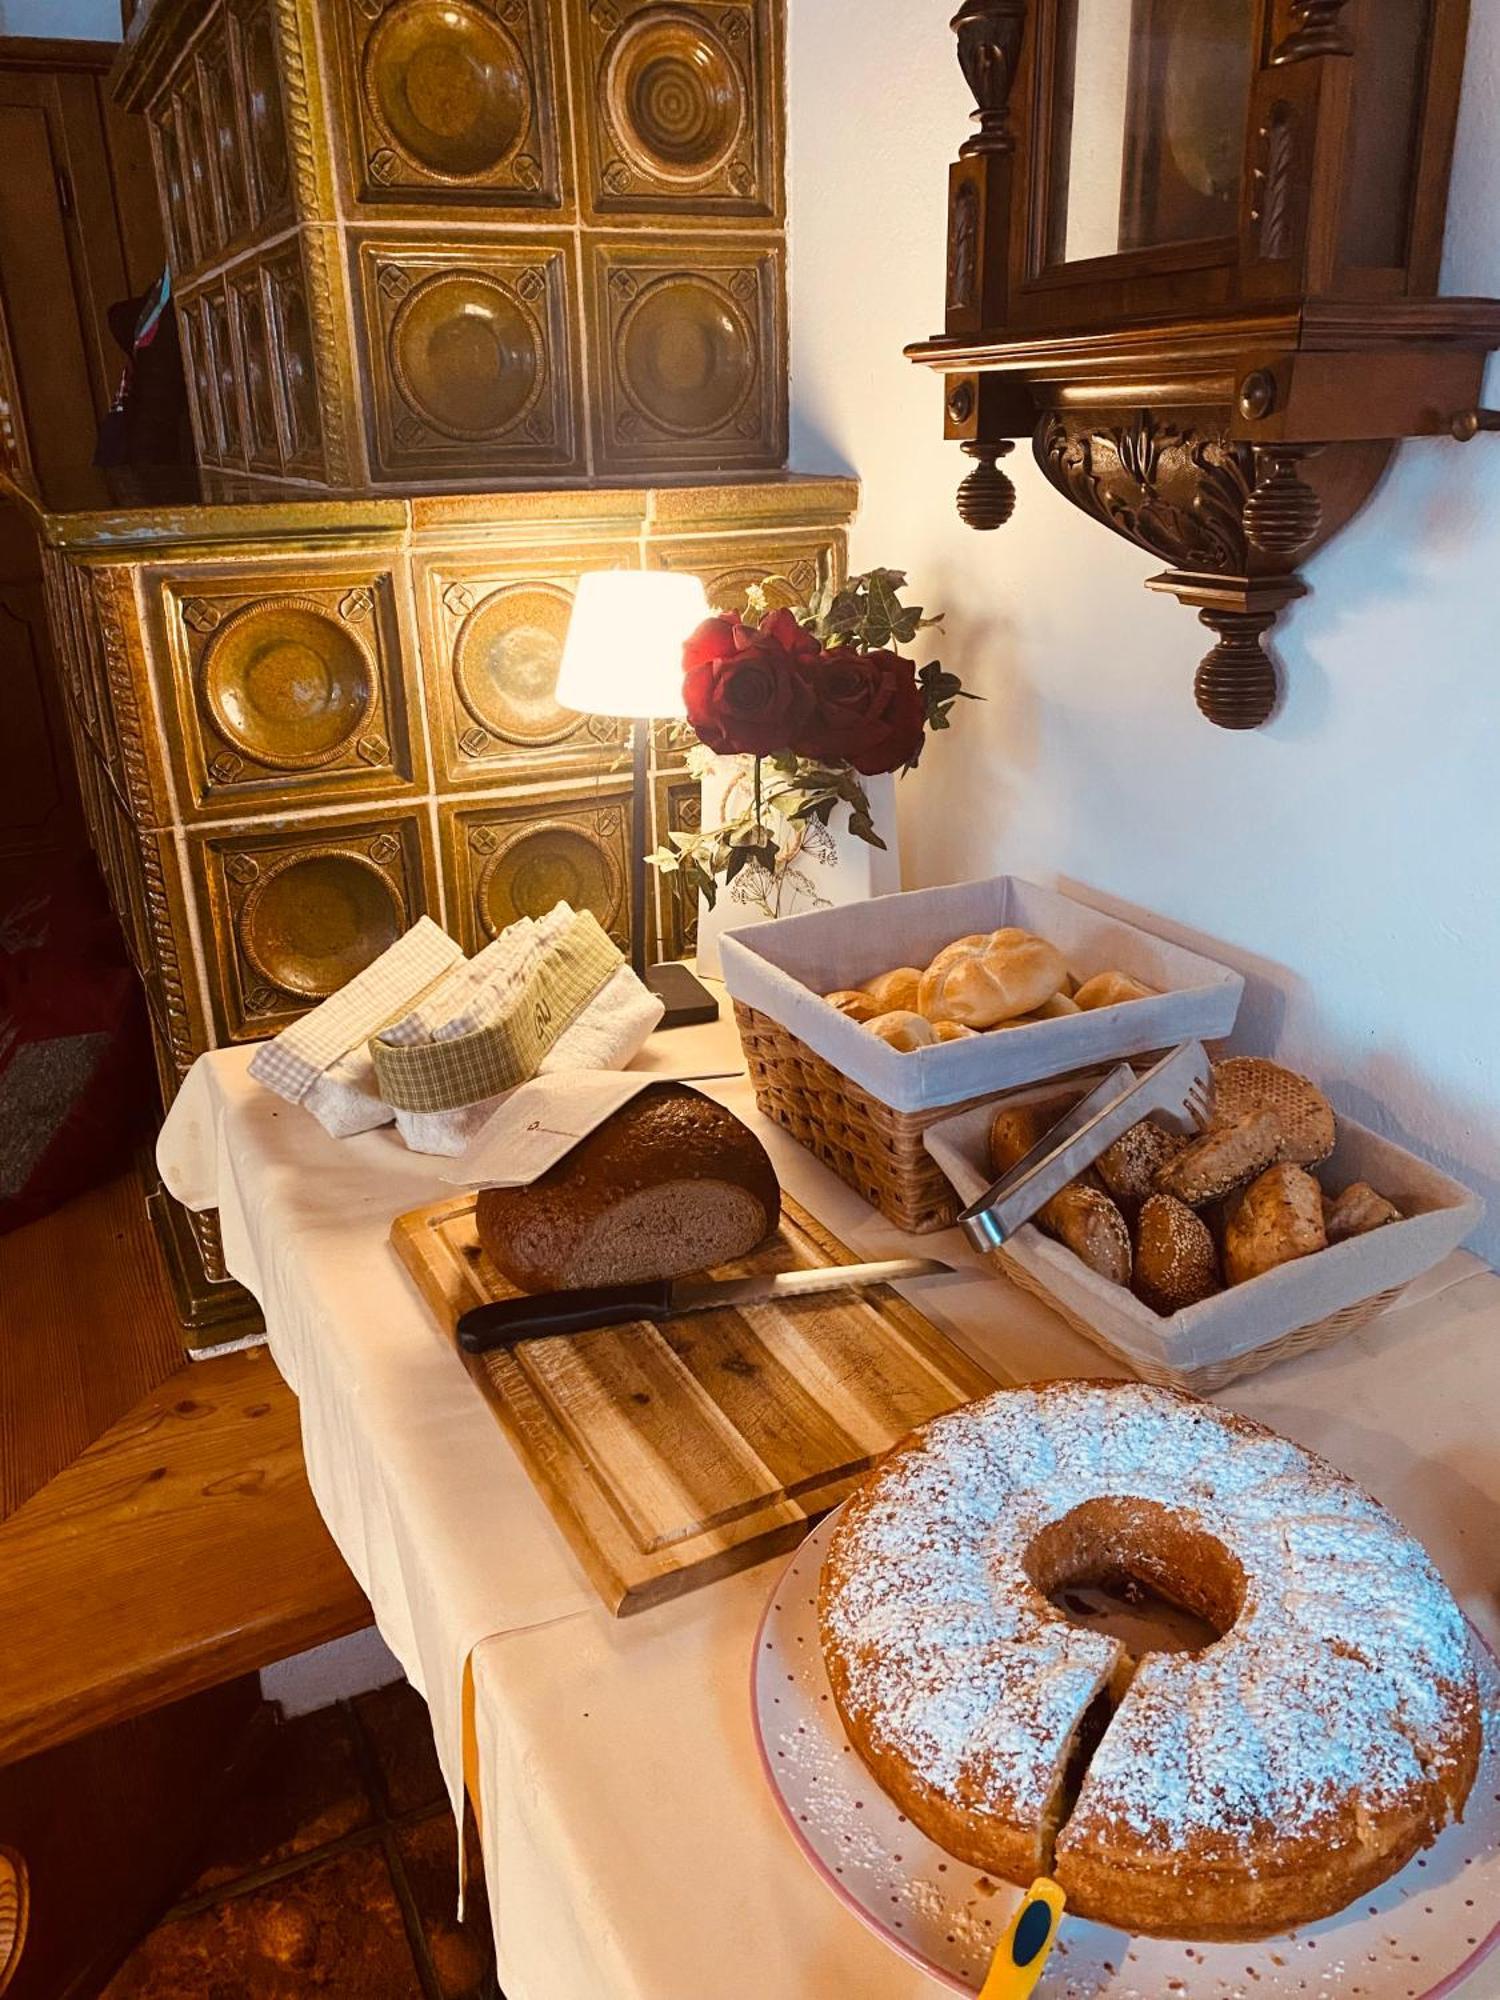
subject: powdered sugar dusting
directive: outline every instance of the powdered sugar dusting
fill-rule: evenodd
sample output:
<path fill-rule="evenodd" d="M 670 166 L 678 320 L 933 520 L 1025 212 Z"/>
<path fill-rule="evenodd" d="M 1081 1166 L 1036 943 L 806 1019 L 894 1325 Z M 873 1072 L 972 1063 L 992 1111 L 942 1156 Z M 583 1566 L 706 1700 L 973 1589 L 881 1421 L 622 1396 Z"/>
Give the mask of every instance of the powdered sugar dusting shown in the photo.
<path fill-rule="evenodd" d="M 825 1634 L 845 1665 L 845 1709 L 933 1788 L 965 1808 L 1031 1820 L 1044 1809 L 1069 1740 L 1118 1656 L 1117 1641 L 1072 1626 L 1033 1589 L 1020 1564 L 1039 1531 L 1090 1499 L 1137 1498 L 1187 1515 L 1238 1559 L 1248 1584 L 1239 1622 L 1201 1655 L 1153 1655 L 1144 1662 L 1090 1766 L 1062 1847 L 1128 1829 L 1133 1843 L 1167 1856 L 1242 1857 L 1249 1839 L 1313 1837 L 1340 1824 L 1356 1838 L 1363 1816 L 1412 1798 L 1452 1768 L 1478 1697 L 1462 1618 L 1425 1552 L 1371 1497 L 1299 1447 L 1193 1399 L 1143 1385 L 1058 1383 L 1002 1393 L 933 1423 L 852 1501 L 833 1539 L 840 1582 L 825 1610 Z"/>

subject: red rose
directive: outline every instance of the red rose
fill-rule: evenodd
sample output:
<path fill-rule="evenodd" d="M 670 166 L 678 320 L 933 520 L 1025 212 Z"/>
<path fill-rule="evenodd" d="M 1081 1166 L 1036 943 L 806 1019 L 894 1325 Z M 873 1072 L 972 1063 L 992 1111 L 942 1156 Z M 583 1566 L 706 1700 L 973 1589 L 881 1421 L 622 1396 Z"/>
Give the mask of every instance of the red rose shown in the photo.
<path fill-rule="evenodd" d="M 784 607 L 769 612 L 754 633 L 755 637 L 773 640 L 793 657 L 805 661 L 815 660 L 822 654 L 822 646 L 814 633 L 800 625 L 792 612 Z"/>
<path fill-rule="evenodd" d="M 688 718 L 703 744 L 720 754 L 770 755 L 790 748 L 812 714 L 813 698 L 804 667 L 807 651 L 801 641 L 811 639 L 811 657 L 819 652 L 817 641 L 801 631 L 789 614 L 774 613 L 759 630 L 723 619 L 708 620 L 687 642 L 684 652 L 684 697 Z"/>
<path fill-rule="evenodd" d="M 814 713 L 795 746 L 800 754 L 827 762 L 846 762 L 866 777 L 891 772 L 912 763 L 921 749 L 926 722 L 925 705 L 912 662 L 886 651 L 862 653 L 843 647 L 825 654 L 813 674 Z"/>
<path fill-rule="evenodd" d="M 732 655 L 736 651 L 735 634 L 740 629 L 737 620 L 720 616 L 706 618 L 684 644 L 684 672 L 696 666 Z"/>

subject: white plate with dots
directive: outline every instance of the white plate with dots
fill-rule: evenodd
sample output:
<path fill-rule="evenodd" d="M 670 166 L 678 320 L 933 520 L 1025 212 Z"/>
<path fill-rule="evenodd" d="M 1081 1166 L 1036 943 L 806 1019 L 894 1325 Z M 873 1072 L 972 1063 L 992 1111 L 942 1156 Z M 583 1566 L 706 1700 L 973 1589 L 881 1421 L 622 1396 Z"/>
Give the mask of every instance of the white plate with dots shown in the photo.
<path fill-rule="evenodd" d="M 1500 1958 L 1487 1975 L 1476 1976 L 1480 1964 L 1500 1945 L 1500 1665 L 1476 1637 L 1475 1652 L 1485 1719 L 1485 1746 L 1465 1819 L 1381 1888 L 1325 1922 L 1253 1944 L 1200 1944 L 1139 1938 L 1068 1914 L 1036 1992 L 1037 2000 L 1294 2000 L 1435 2000 L 1500 1993 Z M 796 1841 L 842 1902 L 890 1946 L 956 1994 L 976 1994 L 1021 1897 L 1021 1890 L 956 1861 L 917 1830 L 875 1783 L 847 1739 L 829 1688 L 818 1634 L 817 1583 L 835 1516 L 829 1516 L 801 1545 L 772 1594 L 758 1634 L 752 1670 L 752 1700 L 763 1767 Z"/>

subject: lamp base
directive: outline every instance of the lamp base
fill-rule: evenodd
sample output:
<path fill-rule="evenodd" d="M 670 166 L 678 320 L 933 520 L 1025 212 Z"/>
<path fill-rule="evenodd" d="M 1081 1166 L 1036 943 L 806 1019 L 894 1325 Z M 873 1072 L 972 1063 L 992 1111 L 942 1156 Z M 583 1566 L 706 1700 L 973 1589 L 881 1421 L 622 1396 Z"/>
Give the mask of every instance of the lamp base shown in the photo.
<path fill-rule="evenodd" d="M 667 1010 L 656 1031 L 717 1021 L 719 1017 L 719 1002 L 696 978 L 683 963 L 668 961 L 649 967 L 643 975 L 646 986 L 663 1001 Z"/>

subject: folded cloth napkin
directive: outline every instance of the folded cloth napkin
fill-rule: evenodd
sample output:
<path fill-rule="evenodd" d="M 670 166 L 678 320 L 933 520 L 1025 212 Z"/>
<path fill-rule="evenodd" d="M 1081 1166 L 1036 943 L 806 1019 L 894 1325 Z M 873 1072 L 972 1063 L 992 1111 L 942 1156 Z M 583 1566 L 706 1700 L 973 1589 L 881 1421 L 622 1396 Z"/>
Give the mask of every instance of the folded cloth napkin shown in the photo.
<path fill-rule="evenodd" d="M 454 1040 L 493 1024 L 515 1002 L 528 976 L 534 971 L 546 946 L 565 930 L 574 913 L 564 903 L 538 922 L 523 918 L 509 927 L 466 968 L 471 975 L 454 993 L 441 993 L 426 1035 L 411 1038 L 435 1043 Z M 495 1106 L 497 1099 L 489 1095 L 467 1105 L 434 1111 L 396 1109 L 397 1129 L 410 1150 L 446 1156 L 462 1153 Z M 387 1033 L 383 1040 L 399 1039 Z"/>
<path fill-rule="evenodd" d="M 461 947 L 425 915 L 383 954 L 336 993 L 258 1050 L 250 1066 L 250 1076 L 287 1101 L 304 1105 L 333 1137 L 350 1136 L 392 1122 L 394 1111 L 381 1097 L 368 1047 L 370 1038 L 456 969 L 467 967 Z"/>
<path fill-rule="evenodd" d="M 598 995 L 563 1034 L 540 1065 L 539 1074 L 546 1075 L 569 1071 L 604 1071 L 625 1069 L 658 1025 L 665 1012 L 665 1003 L 647 988 L 628 965 L 621 965 Z"/>
<path fill-rule="evenodd" d="M 594 920 L 561 903 L 540 919 L 513 924 L 461 974 L 443 983 L 406 1017 L 380 1033 L 376 1056 L 402 1137 L 412 1150 L 452 1157 L 464 1152 L 480 1128 L 519 1083 L 539 1070 L 624 1068 L 660 1021 L 664 1006 L 632 973 Z M 432 1063 L 395 1063 L 391 1051 L 426 1046 L 432 1050 Z M 485 1086 L 504 1076 L 502 1089 Z"/>

